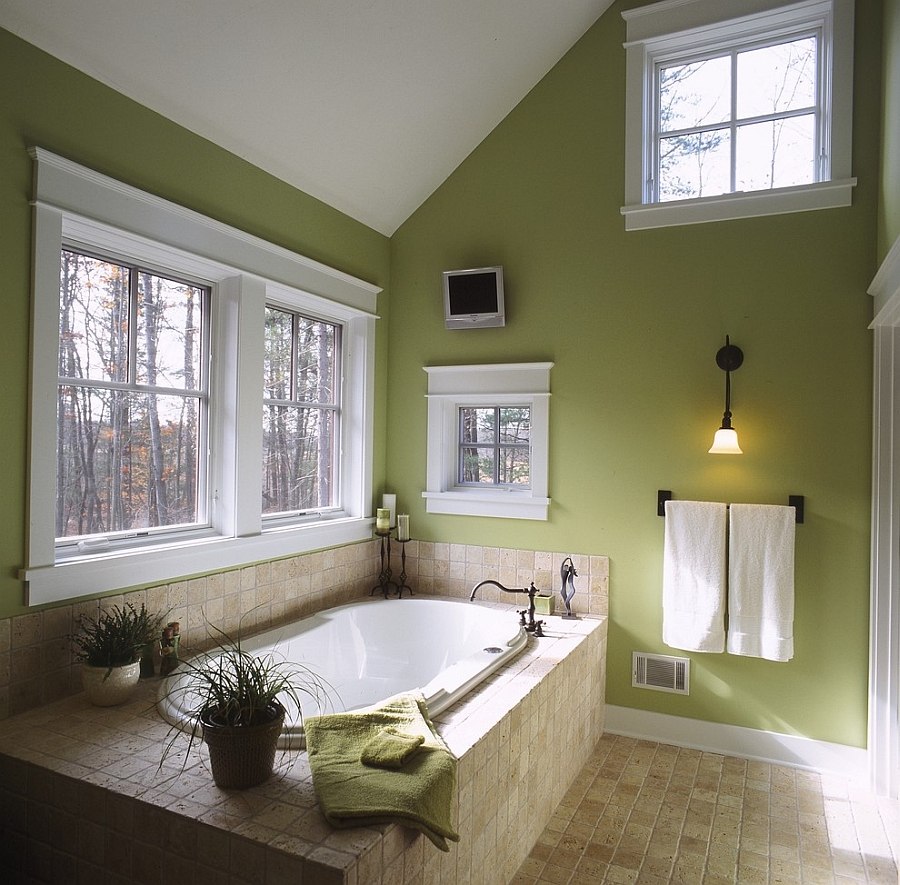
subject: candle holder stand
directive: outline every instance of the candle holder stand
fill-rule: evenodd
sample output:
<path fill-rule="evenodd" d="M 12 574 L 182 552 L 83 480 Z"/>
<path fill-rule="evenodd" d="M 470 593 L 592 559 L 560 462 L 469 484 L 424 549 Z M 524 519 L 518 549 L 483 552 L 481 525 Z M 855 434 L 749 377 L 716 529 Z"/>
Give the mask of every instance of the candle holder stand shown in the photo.
<path fill-rule="evenodd" d="M 404 589 L 408 591 L 410 596 L 414 595 L 412 588 L 407 584 L 406 561 L 406 556 L 405 547 L 410 539 L 400 540 L 398 537 L 398 542 L 401 546 L 401 571 L 399 577 L 399 583 L 397 589 L 398 596 L 402 598 L 402 594 Z"/>
<path fill-rule="evenodd" d="M 380 571 L 377 583 L 370 592 L 370 597 L 377 591 L 382 592 L 386 600 L 393 589 L 399 593 L 400 585 L 392 579 L 391 556 L 391 529 L 387 531 L 375 531 L 375 535 L 380 538 Z"/>

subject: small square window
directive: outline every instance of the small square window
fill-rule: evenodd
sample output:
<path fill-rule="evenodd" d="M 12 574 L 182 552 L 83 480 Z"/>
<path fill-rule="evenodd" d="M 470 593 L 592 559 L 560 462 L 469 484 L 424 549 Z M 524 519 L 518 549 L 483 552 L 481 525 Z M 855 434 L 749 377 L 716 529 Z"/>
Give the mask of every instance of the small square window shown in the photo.
<path fill-rule="evenodd" d="M 468 366 L 428 367 L 428 461 L 425 497 L 427 512 L 545 520 L 548 514 L 549 371 L 553 363 L 531 363 Z"/>
<path fill-rule="evenodd" d="M 459 412 L 459 463 L 458 480 L 460 485 L 530 488 L 530 449 L 531 409 L 529 405 L 516 406 L 460 407 Z"/>
<path fill-rule="evenodd" d="M 718 0 L 688 0 L 682 3 L 665 2 L 627 11 L 626 156 L 626 204 L 622 209 L 629 230 L 849 205 L 855 180 L 850 178 L 853 0 L 809 0 L 788 6 L 777 0 L 755 0 L 738 19 Z"/>
<path fill-rule="evenodd" d="M 817 181 L 822 170 L 816 159 L 822 155 L 820 144 L 824 139 L 823 88 L 817 74 L 817 53 L 822 35 L 818 32 L 770 45 L 735 48 L 726 53 L 697 59 L 694 52 L 685 60 L 659 62 L 656 66 L 655 89 L 657 108 L 654 138 L 654 173 L 651 179 L 651 203 L 806 184 Z"/>

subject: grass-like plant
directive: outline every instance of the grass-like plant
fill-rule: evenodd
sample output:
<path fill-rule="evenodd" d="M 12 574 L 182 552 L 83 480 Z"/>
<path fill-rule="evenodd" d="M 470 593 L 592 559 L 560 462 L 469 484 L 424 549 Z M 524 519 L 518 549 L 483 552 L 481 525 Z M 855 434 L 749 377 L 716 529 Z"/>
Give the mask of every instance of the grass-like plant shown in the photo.
<path fill-rule="evenodd" d="M 239 630 L 235 636 L 211 626 L 215 647 L 192 658 L 182 660 L 171 676 L 168 697 L 189 720 L 174 727 L 161 761 L 160 766 L 175 746 L 180 729 L 188 732 L 187 753 L 201 734 L 201 726 L 242 728 L 274 721 L 289 706 L 302 720 L 301 702 L 304 696 L 313 700 L 322 708 L 327 707 L 334 692 L 331 686 L 310 668 L 300 663 L 287 660 L 272 651 L 258 654 L 244 648 Z"/>
<path fill-rule="evenodd" d="M 197 694 L 196 714 L 202 714 L 210 724 L 228 726 L 251 726 L 270 719 L 273 705 L 289 701 L 299 709 L 302 696 L 306 695 L 318 701 L 329 692 L 322 679 L 305 665 L 281 659 L 270 651 L 260 656 L 243 648 L 240 636 L 233 637 L 217 629 L 217 647 L 207 654 L 182 662 L 178 669 L 185 674 L 186 689 Z"/>
<path fill-rule="evenodd" d="M 80 620 L 81 632 L 72 637 L 76 650 L 76 658 L 88 665 L 107 668 L 107 676 L 114 667 L 127 665 L 139 660 L 143 647 L 148 643 L 159 638 L 164 615 L 149 613 L 143 603 L 138 610 L 129 602 L 122 607 L 115 606 L 110 610 L 101 611 L 96 619 L 83 615 Z"/>

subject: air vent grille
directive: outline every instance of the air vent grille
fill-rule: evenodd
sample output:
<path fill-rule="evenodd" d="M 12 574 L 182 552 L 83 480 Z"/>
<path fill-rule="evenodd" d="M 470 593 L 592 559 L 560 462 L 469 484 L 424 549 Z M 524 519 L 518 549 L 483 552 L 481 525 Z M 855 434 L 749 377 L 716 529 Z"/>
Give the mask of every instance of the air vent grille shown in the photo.
<path fill-rule="evenodd" d="M 658 655 L 633 651 L 632 686 L 637 687 L 682 694 L 689 694 L 690 661 L 688 658 Z"/>

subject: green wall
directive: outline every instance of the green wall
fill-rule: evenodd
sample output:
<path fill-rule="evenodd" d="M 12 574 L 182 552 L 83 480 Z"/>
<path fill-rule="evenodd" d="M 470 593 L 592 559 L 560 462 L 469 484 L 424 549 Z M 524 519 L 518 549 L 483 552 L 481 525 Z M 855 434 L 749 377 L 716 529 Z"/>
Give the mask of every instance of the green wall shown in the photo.
<path fill-rule="evenodd" d="M 854 169 L 859 179 L 851 208 L 628 233 L 618 210 L 623 202 L 624 26 L 617 3 L 603 17 L 392 238 L 392 317 L 389 331 L 388 480 L 411 515 L 414 536 L 455 542 L 606 554 L 611 558 L 608 700 L 614 704 L 857 745 L 865 744 L 868 640 L 871 396 L 870 282 L 875 271 L 879 94 L 881 41 L 878 5 L 857 3 Z M 662 487 L 685 499 L 786 503 L 788 494 L 806 495 L 806 523 L 797 529 L 795 659 L 786 664 L 725 655 L 694 655 L 690 698 L 630 688 L 631 650 L 672 653 L 661 641 L 662 520 L 656 514 L 656 491 Z M 548 523 L 426 515 L 422 498 L 425 464 L 427 365 L 551 360 L 551 517 Z M 439 283 L 442 269 L 504 264 L 508 321 L 502 330 L 445 331 Z M 732 376 L 734 421 L 746 455 L 713 457 L 706 452 L 722 414 L 724 377 L 714 358 L 727 333 L 745 352 L 744 366 Z"/>
<path fill-rule="evenodd" d="M 3 111 L 0 117 L 0 259 L 4 321 L 0 329 L 3 431 L 0 435 L 0 618 L 24 611 L 17 571 L 24 561 L 30 254 L 30 162 L 25 149 L 33 143 L 387 288 L 379 303 L 375 487 L 395 490 L 418 539 L 605 554 L 611 557 L 611 621 L 608 698 L 616 704 L 863 746 L 866 725 L 871 402 L 870 282 L 878 260 L 900 233 L 899 136 L 895 94 L 900 66 L 900 0 L 886 0 L 883 42 L 879 2 L 857 2 L 854 173 L 859 179 L 852 208 L 626 234 L 619 209 L 623 201 L 624 26 L 617 3 L 393 237 L 389 240 L 0 30 Z M 630 689 L 631 650 L 670 652 L 660 641 L 663 521 L 655 515 L 657 488 L 669 488 L 680 498 L 781 502 L 793 493 L 806 495 L 806 522 L 797 532 L 795 658 L 787 665 L 723 655 L 693 655 L 692 695 L 687 698 Z M 551 517 L 548 523 L 425 515 L 425 365 L 551 359 Z M 443 330 L 440 271 L 495 262 L 505 265 L 509 321 L 504 329 L 451 332 Z M 733 377 L 733 409 L 745 456 L 730 459 L 705 454 L 721 415 L 724 378 L 713 359 L 727 332 L 745 352 L 745 364 Z M 885 128 L 884 153 L 879 157 L 879 120 Z M 891 82 L 881 104 L 880 76 Z"/>
<path fill-rule="evenodd" d="M 900 238 L 900 0 L 884 0 L 882 93 L 882 146 L 881 169 L 881 196 L 879 220 L 878 257 L 883 260 L 891 246 Z"/>
<path fill-rule="evenodd" d="M 34 144 L 385 288 L 377 303 L 381 318 L 377 339 L 375 489 L 383 484 L 385 465 L 385 391 L 387 292 L 389 277 L 389 239 L 46 55 L 7 32 L 0 29 L 0 80 L 3 97 L 0 118 L 0 279 L 3 322 L 0 326 L 0 415 L 4 424 L 0 433 L 0 565 L 0 618 L 23 612 L 23 586 L 16 573 L 24 564 L 25 540 L 31 241 L 31 160 L 25 149 Z"/>

